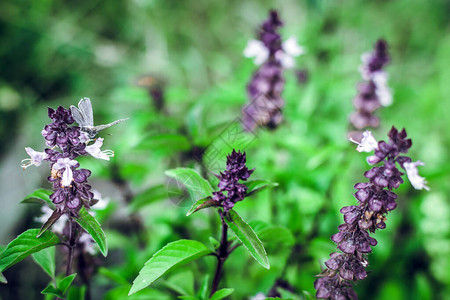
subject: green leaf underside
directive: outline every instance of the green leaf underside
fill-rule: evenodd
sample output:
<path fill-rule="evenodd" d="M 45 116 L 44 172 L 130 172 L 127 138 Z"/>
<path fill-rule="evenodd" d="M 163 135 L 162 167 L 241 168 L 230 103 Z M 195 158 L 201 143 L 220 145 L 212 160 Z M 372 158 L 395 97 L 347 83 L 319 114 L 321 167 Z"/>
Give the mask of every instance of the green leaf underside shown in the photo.
<path fill-rule="evenodd" d="M 221 206 L 221 204 L 217 201 L 211 199 L 213 198 L 209 197 L 208 197 L 201 199 L 194 203 L 189 210 L 186 215 L 187 216 L 189 216 L 194 213 L 202 209 L 210 207 Z"/>
<path fill-rule="evenodd" d="M 11 266 L 17 263 L 25 258 L 31 254 L 37 252 L 41 250 L 55 245 L 59 242 L 59 238 L 53 233 L 49 231 L 45 232 L 40 238 L 35 238 L 39 231 L 39 229 L 28 229 L 28 230 L 19 235 L 18 237 L 9 243 L 3 252 L 0 257 L 0 272 L 2 272 Z"/>
<path fill-rule="evenodd" d="M 1 273 L 0 274 L 0 283 L 7 284 L 7 280 L 5 276 Z"/>
<path fill-rule="evenodd" d="M 266 252 L 262 243 L 251 227 L 244 221 L 242 219 L 234 210 L 230 210 L 225 216 L 225 220 L 227 224 L 244 246 L 247 249 L 257 262 L 261 264 L 265 269 L 270 269 L 270 266 Z"/>
<path fill-rule="evenodd" d="M 214 293 L 210 299 L 211 300 L 220 300 L 232 294 L 234 290 L 235 289 L 229 288 L 226 288 L 219 290 Z"/>
<path fill-rule="evenodd" d="M 243 182 L 247 187 L 248 188 L 246 197 L 247 196 L 250 196 L 266 188 L 279 186 L 278 185 L 278 183 L 273 183 L 268 181 L 262 180 L 253 180 L 249 181 Z"/>
<path fill-rule="evenodd" d="M 50 247 L 42 250 L 38 252 L 32 254 L 32 256 L 34 260 L 51 278 L 55 277 L 55 247 Z"/>
<path fill-rule="evenodd" d="M 52 214 L 48 220 L 44 223 L 39 232 L 37 236 L 38 238 L 58 220 L 63 214 L 64 213 L 58 210 L 54 210 Z"/>
<path fill-rule="evenodd" d="M 99 247 L 101 253 L 106 257 L 108 251 L 106 239 L 106 236 L 101 227 L 98 221 L 91 215 L 89 213 L 83 205 L 79 212 L 79 216 L 74 218 L 77 223 L 90 234 Z"/>
<path fill-rule="evenodd" d="M 73 281 L 77 274 L 75 273 L 74 273 L 62 279 L 57 282 L 57 286 L 56 289 L 53 283 L 49 283 L 45 289 L 41 291 L 41 294 L 48 294 L 56 296 L 60 298 L 64 298 L 64 295 L 67 290 Z"/>
<path fill-rule="evenodd" d="M 191 240 L 179 240 L 168 244 L 161 249 L 148 260 L 140 271 L 138 276 L 136 277 L 130 290 L 129 295 L 133 294 L 151 284 L 156 280 L 171 270 L 175 268 L 188 263 L 212 252 L 203 244 L 197 241 Z"/>
<path fill-rule="evenodd" d="M 24 198 L 25 199 L 20 202 L 23 203 L 35 203 L 46 204 L 53 210 L 57 209 L 56 208 L 49 196 L 54 193 L 53 192 L 53 191 L 45 189 L 38 189 L 33 192 Z"/>
<path fill-rule="evenodd" d="M 176 180 L 179 184 L 183 184 L 186 188 L 192 200 L 196 201 L 200 199 L 206 198 L 212 195 L 213 190 L 209 182 L 199 175 L 195 170 L 187 168 L 178 168 L 174 169 L 165 171 L 166 176 L 170 177 Z"/>

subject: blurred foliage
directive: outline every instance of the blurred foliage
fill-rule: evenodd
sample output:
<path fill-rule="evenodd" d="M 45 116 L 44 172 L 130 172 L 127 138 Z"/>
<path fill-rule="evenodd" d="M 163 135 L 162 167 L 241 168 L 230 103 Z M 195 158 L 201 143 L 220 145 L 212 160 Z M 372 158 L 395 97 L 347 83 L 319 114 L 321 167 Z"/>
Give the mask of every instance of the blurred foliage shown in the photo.
<path fill-rule="evenodd" d="M 48 121 L 45 106 L 75 105 L 81 97 L 90 97 L 93 102 L 96 123 L 103 124 L 126 116 L 131 120 L 107 130 L 112 136 L 105 136 L 105 147 L 115 151 L 116 156 L 111 163 L 81 159 L 80 165 L 93 171 L 92 185 L 111 198 L 109 210 L 101 216 L 110 249 L 107 259 L 100 259 L 102 268 L 91 279 L 88 289 L 92 299 L 122 299 L 127 296 L 130 284 L 149 257 L 166 244 L 180 238 L 195 239 L 209 245 L 209 236 L 219 239 L 219 223 L 213 211 L 202 211 L 190 217 L 184 216 L 193 202 L 179 194 L 179 187 L 164 174 L 165 170 L 176 167 L 193 167 L 214 182 L 210 172 L 224 168 L 225 155 L 233 147 L 247 151 L 248 166 L 257 168 L 251 178 L 277 182 L 280 186 L 260 193 L 235 206 L 245 220 L 286 227 L 292 232 L 295 243 L 265 244 L 272 268 L 264 270 L 240 246 L 225 264 L 225 276 L 220 287 L 235 288 L 230 299 L 245 299 L 260 292 L 268 293 L 279 277 L 287 281 L 292 290 L 284 290 L 285 295 L 313 293 L 314 277 L 335 246 L 329 239 L 342 221 L 340 207 L 355 204 L 353 184 L 364 180 L 362 173 L 369 168 L 364 159 L 345 138 L 359 75 L 360 54 L 370 50 L 377 39 L 383 37 L 389 42 L 392 61 L 387 69 L 394 94 L 394 105 L 378 110 L 382 126 L 373 132 L 377 139 L 384 139 L 390 126 L 405 127 L 413 142 L 411 158 L 427 163 L 420 171 L 429 181 L 430 193 L 417 192 L 407 183 L 400 188 L 398 209 L 388 216 L 387 228 L 375 235 L 379 242 L 370 256 L 369 276 L 356 287 L 361 299 L 445 299 L 450 291 L 450 214 L 449 191 L 450 103 L 450 2 L 413 0 L 341 1 L 336 0 L 276 1 L 137 0 L 127 1 L 0 1 L 0 122 L 1 154 L 9 152 L 15 143 L 40 149 L 44 147 L 39 131 Z M 271 8 L 278 9 L 285 26 L 281 29 L 285 40 L 293 34 L 307 49 L 307 54 L 297 59 L 297 68 L 308 70 L 308 82 L 299 84 L 293 72 L 286 72 L 284 122 L 276 131 L 260 130 L 254 134 L 241 133 L 239 122 L 240 110 L 247 100 L 245 86 L 256 67 L 241 54 L 248 40 L 255 37 L 256 30 Z M 136 299 L 175 299 L 174 285 L 198 293 L 207 274 L 212 276 L 215 266 L 214 257 L 207 257 L 171 274 L 137 295 Z M 0 287 L 1 299 L 42 299 L 38 293 L 45 285 L 36 266 L 27 260 L 4 273 L 10 283 Z M 68 291 L 75 298 L 87 289 L 83 287 Z M 20 222 L 29 224 L 34 218 L 27 214 Z"/>

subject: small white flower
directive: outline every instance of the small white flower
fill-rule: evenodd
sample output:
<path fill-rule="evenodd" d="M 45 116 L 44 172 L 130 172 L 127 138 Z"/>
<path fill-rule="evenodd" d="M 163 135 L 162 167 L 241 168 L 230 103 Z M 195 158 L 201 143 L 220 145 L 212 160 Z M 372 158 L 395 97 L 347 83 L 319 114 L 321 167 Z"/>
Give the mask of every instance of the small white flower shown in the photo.
<path fill-rule="evenodd" d="M 48 155 L 44 152 L 40 152 L 36 151 L 29 147 L 26 147 L 25 149 L 27 153 L 30 157 L 29 159 L 25 159 L 21 161 L 21 165 L 23 169 L 25 169 L 32 165 L 39 166 L 41 165 L 42 161 L 48 157 Z"/>
<path fill-rule="evenodd" d="M 58 170 L 64 169 L 61 182 L 62 186 L 70 186 L 71 183 L 73 179 L 73 173 L 71 167 L 72 167 L 78 164 L 78 162 L 69 158 L 65 157 L 67 158 L 62 158 L 58 159 L 56 163 L 53 165 L 53 169 Z"/>
<path fill-rule="evenodd" d="M 370 152 L 374 150 L 378 149 L 378 143 L 371 133 L 371 132 L 366 130 L 363 134 L 363 137 L 360 143 L 351 138 L 349 140 L 359 145 L 355 149 L 359 152 Z"/>
<path fill-rule="evenodd" d="M 282 50 L 275 52 L 275 57 L 281 64 L 284 68 L 288 69 L 294 67 L 295 63 L 294 57 L 296 57 L 305 53 L 305 48 L 299 45 L 295 37 L 290 37 L 289 39 L 282 43 Z M 264 43 L 258 40 L 250 40 L 247 45 L 244 51 L 244 56 L 250 58 L 254 58 L 254 62 L 257 66 L 263 63 L 269 58 L 269 51 L 264 44 Z"/>
<path fill-rule="evenodd" d="M 376 89 L 375 91 L 379 101 L 382 106 L 388 106 L 392 104 L 393 100 L 391 89 L 387 86 L 388 75 L 386 72 L 382 71 L 379 71 L 372 73 L 372 79 L 375 85 Z"/>
<path fill-rule="evenodd" d="M 96 244 L 90 235 L 89 233 L 83 232 L 80 236 L 78 242 L 83 245 L 83 247 L 84 251 L 92 255 L 95 255 L 97 251 L 94 245 Z"/>
<path fill-rule="evenodd" d="M 244 56 L 250 58 L 254 58 L 254 62 L 257 66 L 263 63 L 268 59 L 269 55 L 269 50 L 265 47 L 264 43 L 258 40 L 249 40 L 246 47 L 244 50 Z"/>
<path fill-rule="evenodd" d="M 283 51 L 279 51 L 276 53 L 276 57 L 281 63 L 284 68 L 289 69 L 294 67 L 295 65 L 295 61 L 294 57 L 296 57 L 305 54 L 305 48 L 299 45 L 297 41 L 297 38 L 293 37 L 290 37 L 289 39 L 284 42 L 283 41 L 282 47 Z"/>
<path fill-rule="evenodd" d="M 101 151 L 101 149 L 100 149 L 103 144 L 103 138 L 97 138 L 93 144 L 88 146 L 86 146 L 85 150 L 92 156 L 98 159 L 110 160 L 111 159 L 109 158 L 114 156 L 114 152 L 111 150 L 105 150 Z"/>
<path fill-rule="evenodd" d="M 427 183 L 424 177 L 421 177 L 418 173 L 417 165 L 418 166 L 422 166 L 426 165 L 421 161 L 418 161 L 416 162 L 412 162 L 408 163 L 408 162 L 404 163 L 404 167 L 406 171 L 408 179 L 415 189 L 419 190 L 420 189 L 424 189 L 428 191 L 431 189 L 426 185 Z"/>
<path fill-rule="evenodd" d="M 51 226 L 51 231 L 58 234 L 62 234 L 63 230 L 66 225 L 66 223 L 68 220 L 67 216 L 64 214 Z M 35 220 L 43 224 L 50 218 L 53 213 L 53 210 L 47 206 L 42 206 L 41 210 L 43 214 L 42 216 L 36 218 Z"/>
<path fill-rule="evenodd" d="M 359 68 L 360 73 L 363 79 L 366 80 L 370 80 L 371 78 L 371 73 L 368 67 L 368 65 L 370 61 L 372 58 L 372 53 L 370 52 L 366 52 L 361 55 L 361 59 L 362 63 Z"/>

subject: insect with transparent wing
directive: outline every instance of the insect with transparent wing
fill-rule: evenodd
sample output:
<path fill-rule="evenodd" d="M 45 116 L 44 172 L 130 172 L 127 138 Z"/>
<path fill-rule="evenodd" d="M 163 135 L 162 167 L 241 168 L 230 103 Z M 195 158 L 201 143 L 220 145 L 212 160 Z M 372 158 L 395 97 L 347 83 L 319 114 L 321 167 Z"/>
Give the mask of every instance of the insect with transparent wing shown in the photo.
<path fill-rule="evenodd" d="M 120 119 L 105 125 L 94 126 L 93 117 L 93 113 L 91 100 L 88 98 L 82 98 L 78 104 L 78 108 L 72 105 L 70 108 L 72 115 L 75 120 L 80 126 L 82 131 L 87 133 L 90 139 L 93 139 L 97 134 L 100 131 L 127 120 L 129 118 Z"/>

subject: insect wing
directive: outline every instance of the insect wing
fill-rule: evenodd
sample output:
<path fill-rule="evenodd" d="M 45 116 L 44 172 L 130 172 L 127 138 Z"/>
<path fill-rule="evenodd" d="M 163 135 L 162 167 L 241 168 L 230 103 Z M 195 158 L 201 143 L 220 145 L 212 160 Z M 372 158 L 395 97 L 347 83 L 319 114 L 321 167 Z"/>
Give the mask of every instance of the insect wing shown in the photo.
<path fill-rule="evenodd" d="M 78 106 L 81 113 L 85 122 L 84 126 L 92 126 L 94 125 L 93 118 L 93 112 L 91 100 L 88 98 L 84 98 L 80 100 Z"/>
<path fill-rule="evenodd" d="M 105 129 L 117 124 L 125 121 L 129 119 L 127 118 L 123 119 L 120 119 L 115 121 L 108 124 L 102 125 L 94 126 L 94 130 L 97 132 Z"/>
<path fill-rule="evenodd" d="M 86 125 L 86 122 L 84 117 L 81 111 L 76 107 L 72 105 L 70 107 L 71 113 L 76 122 L 82 127 Z"/>

